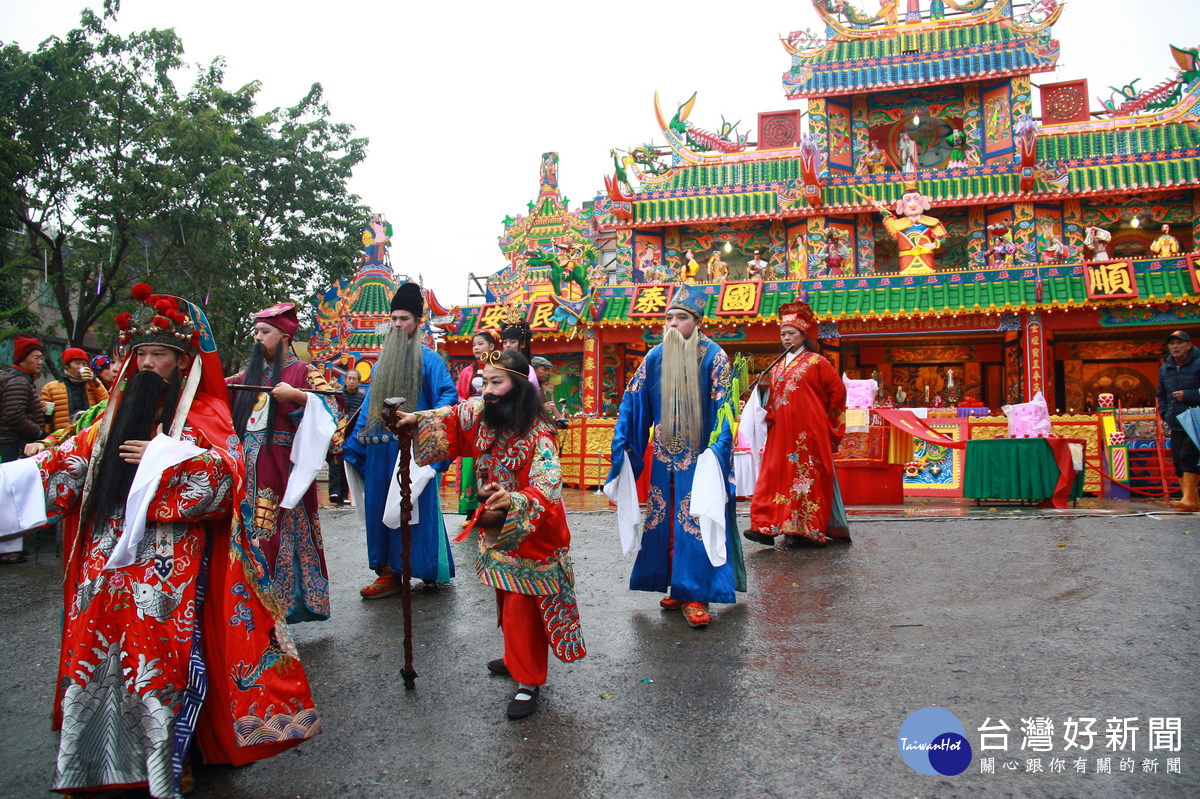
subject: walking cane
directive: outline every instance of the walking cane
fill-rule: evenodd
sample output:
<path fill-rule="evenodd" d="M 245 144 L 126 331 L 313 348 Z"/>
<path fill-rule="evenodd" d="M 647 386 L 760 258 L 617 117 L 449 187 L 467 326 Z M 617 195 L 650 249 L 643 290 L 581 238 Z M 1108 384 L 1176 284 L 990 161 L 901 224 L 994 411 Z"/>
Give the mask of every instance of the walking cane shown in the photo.
<path fill-rule="evenodd" d="M 398 397 L 384 399 L 381 415 L 385 424 L 395 434 L 400 447 L 396 478 L 401 491 L 401 525 L 402 557 L 401 592 L 404 634 L 403 638 L 404 656 L 404 666 L 401 674 L 406 690 L 414 690 L 417 674 L 413 666 L 412 642 L 411 583 L 411 537 L 412 494 L 410 475 L 412 432 L 411 427 L 395 428 L 394 423 L 405 399 Z"/>

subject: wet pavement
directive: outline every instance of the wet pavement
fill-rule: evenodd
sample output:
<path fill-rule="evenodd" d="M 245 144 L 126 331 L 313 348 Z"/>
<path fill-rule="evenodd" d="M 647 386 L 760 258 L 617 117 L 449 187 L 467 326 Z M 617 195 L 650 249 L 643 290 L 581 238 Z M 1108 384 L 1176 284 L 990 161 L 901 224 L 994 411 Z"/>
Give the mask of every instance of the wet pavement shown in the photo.
<path fill-rule="evenodd" d="M 403 660 L 400 598 L 363 602 L 356 591 L 369 580 L 361 535 L 349 509 L 322 512 L 333 587 L 333 620 L 294 627 L 322 717 L 323 735 L 278 757 L 244 768 L 199 768 L 196 797 L 709 797 L 1200 796 L 1200 700 L 1197 628 L 1200 517 L 1166 513 L 1161 506 L 1084 500 L 1079 509 L 977 508 L 973 502 L 910 502 L 904 506 L 851 509 L 854 543 L 817 550 L 767 550 L 745 542 L 750 589 L 737 606 L 714 606 L 712 627 L 690 630 L 679 613 L 658 610 L 659 595 L 627 591 L 629 563 L 621 557 L 608 504 L 588 491 L 569 496 L 579 598 L 589 656 L 571 665 L 553 660 L 538 714 L 514 723 L 503 717 L 513 684 L 487 674 L 485 662 L 502 654 L 492 592 L 475 582 L 468 544 L 453 544 L 459 573 L 450 588 L 414 591 L 416 690 L 405 691 L 399 675 Z M 0 626 L 5 653 L 0 660 L 0 796 L 43 796 L 51 779 L 57 737 L 48 727 L 60 612 L 57 559 L 48 544 L 38 562 L 0 568 Z M 908 768 L 897 750 L 899 726 L 913 712 L 932 705 L 950 710 L 962 723 L 975 754 L 965 773 L 927 777 Z M 1067 718 L 1094 717 L 1097 735 L 1090 751 L 1066 748 Z M 1022 718 L 1053 722 L 1049 751 L 1022 748 Z M 1108 718 L 1135 719 L 1136 739 L 1121 750 L 1105 746 Z M 1008 724 L 1008 749 L 980 751 L 980 725 Z M 1179 750 L 1167 734 L 1150 735 L 1150 718 L 1180 719 Z M 1095 773 L 1106 757 L 1113 773 Z M 996 773 L 982 773 L 990 756 Z"/>

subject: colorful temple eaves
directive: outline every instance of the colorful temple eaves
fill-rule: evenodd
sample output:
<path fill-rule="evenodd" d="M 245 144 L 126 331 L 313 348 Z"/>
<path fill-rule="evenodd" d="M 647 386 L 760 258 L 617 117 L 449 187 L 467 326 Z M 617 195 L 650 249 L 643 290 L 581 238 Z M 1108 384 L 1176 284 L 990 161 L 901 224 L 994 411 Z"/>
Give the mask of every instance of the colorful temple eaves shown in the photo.
<path fill-rule="evenodd" d="M 1051 265 L 941 273 L 917 277 L 886 275 L 762 283 L 759 312 L 752 316 L 718 316 L 716 311 L 722 287 L 713 283 L 699 288 L 709 295 L 705 316 L 709 322 L 740 325 L 775 320 L 778 307 L 802 296 L 821 320 L 907 316 L 936 316 L 974 312 L 998 313 L 1107 306 L 1117 307 L 1159 304 L 1194 297 L 1186 264 L 1182 258 L 1134 260 L 1138 298 L 1113 302 L 1088 299 L 1081 265 Z M 603 286 L 596 290 L 604 302 L 604 312 L 589 324 L 596 326 L 646 325 L 647 319 L 632 316 L 637 286 Z M 463 308 L 450 338 L 468 337 L 474 333 L 480 317 L 480 308 Z M 557 336 L 575 335 L 575 325 L 561 322 Z M 546 330 L 538 336 L 551 337 L 557 334 Z"/>
<path fill-rule="evenodd" d="M 972 27 L 958 27 L 913 33 L 899 32 L 889 37 L 839 41 L 815 57 L 793 56 L 793 67 L 782 77 L 786 96 L 792 99 L 834 96 L 888 88 L 923 87 L 960 82 L 966 79 L 992 79 L 1054 70 L 1058 55 L 1057 43 L 1039 35 L 1019 34 L 1000 22 Z"/>

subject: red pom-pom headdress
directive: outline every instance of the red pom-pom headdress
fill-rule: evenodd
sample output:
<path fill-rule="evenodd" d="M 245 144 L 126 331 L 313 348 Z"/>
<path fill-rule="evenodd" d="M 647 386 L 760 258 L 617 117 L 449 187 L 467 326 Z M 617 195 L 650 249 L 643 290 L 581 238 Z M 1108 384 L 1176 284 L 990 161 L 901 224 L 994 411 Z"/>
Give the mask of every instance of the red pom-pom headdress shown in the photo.
<path fill-rule="evenodd" d="M 133 313 L 121 313 L 114 319 L 119 332 L 120 343 L 130 348 L 150 344 L 155 344 L 172 348 L 188 354 L 194 354 L 200 338 L 193 322 L 189 315 L 183 312 L 184 307 L 179 299 L 168 295 L 156 295 L 146 283 L 138 283 L 131 289 L 132 297 L 141 304 Z"/>

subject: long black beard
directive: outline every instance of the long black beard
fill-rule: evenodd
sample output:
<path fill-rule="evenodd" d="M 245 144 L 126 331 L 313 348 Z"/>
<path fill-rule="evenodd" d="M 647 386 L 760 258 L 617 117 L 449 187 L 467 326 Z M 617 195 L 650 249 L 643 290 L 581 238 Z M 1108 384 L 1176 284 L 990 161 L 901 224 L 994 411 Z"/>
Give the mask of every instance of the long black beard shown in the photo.
<path fill-rule="evenodd" d="M 499 434 L 511 434 L 517 437 L 523 436 L 533 428 L 539 418 L 546 418 L 545 410 L 539 399 L 537 391 L 526 378 L 516 375 L 512 379 L 513 386 L 506 394 L 490 401 L 486 393 L 482 411 L 483 421 Z"/>
<path fill-rule="evenodd" d="M 242 376 L 241 382 L 246 385 L 273 386 L 277 381 L 280 369 L 268 369 L 265 348 L 261 343 L 256 342 L 251 349 Z M 259 396 L 258 392 L 246 390 L 238 390 L 232 410 L 232 418 L 235 431 L 241 441 L 245 439 L 247 425 Z M 268 394 L 267 421 L 267 433 L 263 446 L 269 446 L 272 437 L 275 408 L 275 399 Z"/>
<path fill-rule="evenodd" d="M 96 471 L 96 480 L 91 494 L 95 520 L 102 523 L 125 504 L 138 464 L 128 463 L 120 457 L 119 446 L 127 441 L 149 441 L 160 423 L 168 427 L 174 416 L 179 396 L 180 376 L 177 368 L 169 378 L 165 380 L 152 371 L 138 371 L 128 378 L 104 445 Z"/>

